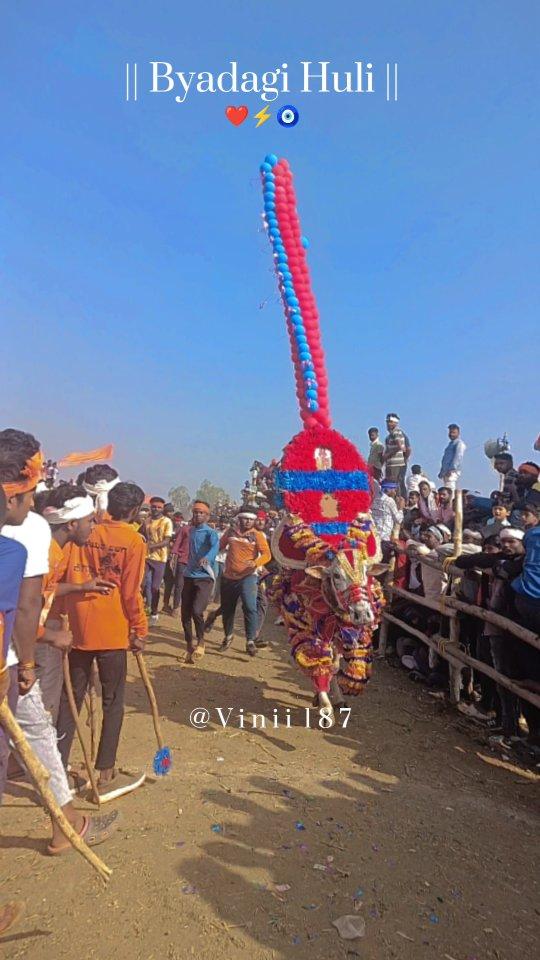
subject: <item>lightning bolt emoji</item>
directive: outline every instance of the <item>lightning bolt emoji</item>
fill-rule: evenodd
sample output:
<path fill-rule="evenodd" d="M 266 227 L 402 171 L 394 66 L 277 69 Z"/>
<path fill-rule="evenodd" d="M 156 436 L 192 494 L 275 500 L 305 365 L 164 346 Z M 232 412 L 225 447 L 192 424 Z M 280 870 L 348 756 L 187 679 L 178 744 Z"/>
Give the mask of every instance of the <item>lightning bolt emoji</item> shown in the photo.
<path fill-rule="evenodd" d="M 270 112 L 269 114 L 268 109 L 266 106 L 256 114 L 254 116 L 258 121 L 256 125 L 257 129 L 261 125 L 265 123 L 270 117 Z"/>

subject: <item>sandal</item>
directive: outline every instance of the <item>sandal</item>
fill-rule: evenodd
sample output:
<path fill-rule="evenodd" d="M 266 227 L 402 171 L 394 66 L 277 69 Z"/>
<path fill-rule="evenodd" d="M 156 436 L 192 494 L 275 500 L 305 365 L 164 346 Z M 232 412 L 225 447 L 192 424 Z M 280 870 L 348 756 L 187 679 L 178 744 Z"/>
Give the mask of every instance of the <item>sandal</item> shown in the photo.
<path fill-rule="evenodd" d="M 106 814 L 94 816 L 84 816 L 83 826 L 79 835 L 89 847 L 98 845 L 108 840 L 116 828 L 119 811 L 115 810 Z M 54 846 L 50 843 L 47 847 L 48 854 L 52 856 L 60 856 L 74 849 L 67 839 L 66 843 L 60 846 Z"/>

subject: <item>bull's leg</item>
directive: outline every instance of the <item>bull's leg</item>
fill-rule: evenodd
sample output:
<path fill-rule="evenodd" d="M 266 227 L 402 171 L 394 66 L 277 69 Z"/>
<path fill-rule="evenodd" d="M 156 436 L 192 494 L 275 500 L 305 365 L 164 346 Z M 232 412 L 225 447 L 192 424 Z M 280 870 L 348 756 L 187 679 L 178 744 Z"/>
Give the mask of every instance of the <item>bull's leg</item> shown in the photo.
<path fill-rule="evenodd" d="M 338 683 L 336 676 L 333 676 L 330 684 L 330 688 L 329 693 L 331 701 L 334 707 L 343 707 L 345 704 L 344 698 Z"/>
<path fill-rule="evenodd" d="M 317 697 L 317 705 L 319 709 L 320 721 L 319 726 L 323 729 L 329 729 L 335 725 L 335 716 L 331 700 L 329 695 L 330 683 L 330 674 L 324 674 L 312 675 L 312 679 Z"/>

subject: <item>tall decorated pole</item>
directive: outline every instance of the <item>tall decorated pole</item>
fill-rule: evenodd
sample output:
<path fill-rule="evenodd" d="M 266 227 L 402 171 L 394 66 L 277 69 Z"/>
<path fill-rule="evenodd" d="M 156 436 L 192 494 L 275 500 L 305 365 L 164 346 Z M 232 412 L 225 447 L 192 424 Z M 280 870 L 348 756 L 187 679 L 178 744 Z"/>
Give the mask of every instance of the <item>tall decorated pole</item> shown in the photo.
<path fill-rule="evenodd" d="M 342 699 L 342 693 L 356 695 L 363 690 L 372 672 L 371 635 L 380 617 L 382 592 L 372 573 L 380 556 L 378 537 L 370 512 L 371 499 L 369 471 L 365 461 L 353 443 L 332 427 L 328 393 L 328 381 L 320 332 L 319 316 L 312 288 L 306 253 L 308 244 L 301 231 L 291 170 L 287 161 L 268 154 L 261 166 L 265 223 L 273 251 L 274 263 L 289 336 L 302 428 L 287 444 L 275 480 L 277 494 L 286 509 L 272 537 L 273 554 L 280 566 L 280 575 L 273 580 L 274 597 L 280 606 L 291 645 L 291 653 L 299 667 L 311 677 L 318 704 L 331 725 L 335 720 L 332 703 Z"/>
<path fill-rule="evenodd" d="M 301 233 L 292 174 L 287 161 L 269 153 L 261 166 L 265 217 L 269 238 L 272 244 L 279 285 L 285 311 L 295 375 L 297 396 L 302 420 L 306 427 L 331 427 L 328 397 L 328 380 L 321 340 L 318 310 L 312 289 L 306 254 L 308 243 Z"/>
<path fill-rule="evenodd" d="M 351 523 L 360 516 L 368 513 L 371 500 L 367 466 L 354 444 L 332 428 L 329 404 L 328 383 L 316 301 L 312 289 L 306 251 L 309 245 L 302 233 L 297 208 L 292 173 L 287 161 L 269 153 L 260 167 L 263 191 L 265 224 L 272 247 L 277 278 L 282 299 L 290 342 L 298 402 L 304 429 L 285 448 L 282 467 L 276 478 L 276 485 L 288 510 L 309 524 L 315 534 L 337 548 L 347 535 Z"/>

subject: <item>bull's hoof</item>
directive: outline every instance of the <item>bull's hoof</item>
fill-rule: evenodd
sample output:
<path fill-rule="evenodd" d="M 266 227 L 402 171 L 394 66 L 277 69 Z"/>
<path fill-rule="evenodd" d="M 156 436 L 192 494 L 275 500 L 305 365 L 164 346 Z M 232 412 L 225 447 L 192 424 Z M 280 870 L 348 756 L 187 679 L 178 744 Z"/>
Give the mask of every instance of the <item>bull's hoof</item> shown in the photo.
<path fill-rule="evenodd" d="M 317 697 L 319 710 L 319 716 L 320 720 L 319 725 L 321 729 L 329 729 L 335 725 L 335 717 L 333 707 L 328 693 L 322 691 L 319 692 Z"/>
<path fill-rule="evenodd" d="M 336 677 L 334 676 L 331 681 L 329 694 L 334 708 L 340 708 L 345 706 L 345 702 L 341 690 L 337 681 Z"/>

